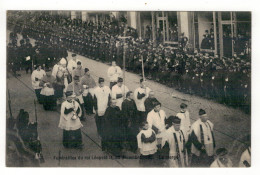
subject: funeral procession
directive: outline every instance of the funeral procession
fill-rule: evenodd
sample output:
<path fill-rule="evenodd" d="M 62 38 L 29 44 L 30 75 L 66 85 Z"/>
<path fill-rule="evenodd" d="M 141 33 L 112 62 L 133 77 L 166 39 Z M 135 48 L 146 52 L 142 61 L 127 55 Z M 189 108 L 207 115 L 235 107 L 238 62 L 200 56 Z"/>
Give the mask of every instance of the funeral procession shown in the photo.
<path fill-rule="evenodd" d="M 231 167 L 251 167 L 251 12 L 243 11 L 102 11 L 50 11 L 8 10 L 6 14 L 6 122 L 6 167 L 13 167 L 206 167 L 210 168 Z"/>

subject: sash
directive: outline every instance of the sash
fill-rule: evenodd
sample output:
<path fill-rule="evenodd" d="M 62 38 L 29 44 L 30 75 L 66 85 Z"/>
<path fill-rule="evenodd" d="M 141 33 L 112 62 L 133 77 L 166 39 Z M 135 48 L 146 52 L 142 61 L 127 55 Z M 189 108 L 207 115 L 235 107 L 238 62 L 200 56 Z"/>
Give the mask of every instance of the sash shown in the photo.
<path fill-rule="evenodd" d="M 183 131 L 181 129 L 180 131 L 181 133 L 183 138 L 182 143 L 183 141 L 183 150 L 182 151 L 184 155 L 184 165 L 187 167 L 188 166 L 186 160 L 186 156 L 185 143 L 186 143 Z"/>
<path fill-rule="evenodd" d="M 177 137 L 175 132 L 173 133 L 174 137 L 176 146 L 177 158 L 178 163 L 178 167 L 182 167 L 181 164 L 180 160 L 181 161 L 180 159 L 179 148 Z"/>
<path fill-rule="evenodd" d="M 200 125 L 200 131 L 201 139 L 201 143 L 204 147 L 205 146 L 204 137 L 204 135 L 202 125 Z"/>
<path fill-rule="evenodd" d="M 214 137 L 214 134 L 209 123 L 207 122 L 208 125 L 210 129 L 213 141 L 213 145 L 215 149 L 216 146 L 215 139 Z"/>

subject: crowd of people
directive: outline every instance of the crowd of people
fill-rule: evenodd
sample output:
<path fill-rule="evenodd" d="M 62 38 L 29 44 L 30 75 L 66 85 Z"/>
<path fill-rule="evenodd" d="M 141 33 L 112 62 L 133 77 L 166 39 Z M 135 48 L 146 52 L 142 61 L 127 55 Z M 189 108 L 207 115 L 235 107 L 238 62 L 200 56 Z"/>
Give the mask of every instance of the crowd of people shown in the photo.
<path fill-rule="evenodd" d="M 12 61 L 27 64 L 30 68 L 30 61 L 26 62 L 23 55 L 15 56 L 13 50 L 23 50 L 23 47 L 32 47 L 26 43 L 26 38 L 30 37 L 36 39 L 36 43 L 40 56 L 45 64 L 48 64 L 51 60 L 63 57 L 66 58 L 66 49 L 85 56 L 89 58 L 109 63 L 113 60 L 116 60 L 117 64 L 122 67 L 123 63 L 123 56 L 125 52 L 126 70 L 141 74 L 142 72 L 142 59 L 144 64 L 145 76 L 149 79 L 151 79 L 173 87 L 186 93 L 195 94 L 235 107 L 241 108 L 247 112 L 250 112 L 251 66 L 251 58 L 247 53 L 244 46 L 239 46 L 240 50 L 231 57 L 224 57 L 220 58 L 218 55 L 212 56 L 211 53 L 202 53 L 195 49 L 192 53 L 187 51 L 185 47 L 187 41 L 183 41 L 178 49 L 174 49 L 166 46 L 159 42 L 155 46 L 151 39 L 144 39 L 138 38 L 136 30 L 128 27 L 126 23 L 114 20 L 96 24 L 90 21 L 83 22 L 79 19 L 72 20 L 61 16 L 53 16 L 46 14 L 33 15 L 29 13 L 18 13 L 19 18 L 15 16 L 10 16 L 9 25 L 16 32 L 23 34 L 24 38 L 20 47 L 15 46 L 10 43 L 9 47 L 11 60 L 15 60 L 16 57 L 19 57 L 18 61 Z M 125 41 L 125 46 L 122 36 L 129 36 Z M 206 32 L 208 37 L 212 35 L 207 30 Z M 39 62 L 38 59 L 34 62 Z"/>
<path fill-rule="evenodd" d="M 192 54 L 185 51 L 185 44 L 181 43 L 177 51 L 160 44 L 155 47 L 151 41 L 137 38 L 136 31 L 128 27 L 123 22 L 113 21 L 102 23 L 83 22 L 79 19 L 73 20 L 59 16 L 51 16 L 46 14 L 34 15 L 22 12 L 17 14 L 21 19 L 10 16 L 8 26 L 14 30 L 10 35 L 10 42 L 8 46 L 8 67 L 16 76 L 16 71 L 23 67 L 28 74 L 31 70 L 32 83 L 38 102 L 43 105 L 45 110 L 56 110 L 59 106 L 61 110 L 59 126 L 63 131 L 63 147 L 68 148 L 83 148 L 81 129 L 87 116 L 95 113 L 97 131 L 101 139 L 102 150 L 111 152 L 117 156 L 122 156 L 122 150 L 126 149 L 135 153 L 139 150 L 140 154 L 140 166 L 200 167 L 231 167 L 232 163 L 228 156 L 228 151 L 224 148 L 216 149 L 214 134 L 214 126 L 205 110 L 201 108 L 198 112 L 199 119 L 191 125 L 187 104 L 182 103 L 180 107 L 180 112 L 175 115 L 168 116 L 161 108 L 161 103 L 155 98 L 154 93 L 146 84 L 144 79 L 140 79 L 140 86 L 132 91 L 123 83 L 122 72 L 122 59 L 125 51 L 127 70 L 140 73 L 142 69 L 142 59 L 144 63 L 144 67 L 147 77 L 175 87 L 180 90 L 191 94 L 195 93 L 231 105 L 240 107 L 250 112 L 250 57 L 242 53 L 236 54 L 231 58 L 219 58 L 216 54 L 214 58 L 207 53 L 203 54 L 196 51 Z M 89 69 L 83 67 L 81 62 L 74 53 L 82 54 L 92 59 L 113 63 L 107 73 L 110 82 L 109 86 L 105 86 L 105 78 L 99 77 L 97 84 L 89 73 Z M 241 166 L 251 165 L 247 154 L 241 161 Z M 21 33 L 23 37 L 18 48 L 16 33 Z M 67 60 L 68 55 L 67 50 L 73 51 L 72 59 Z M 33 38 L 37 41 L 34 48 L 31 44 L 29 38 Z M 125 42 L 120 38 L 123 36 L 128 36 Z"/>

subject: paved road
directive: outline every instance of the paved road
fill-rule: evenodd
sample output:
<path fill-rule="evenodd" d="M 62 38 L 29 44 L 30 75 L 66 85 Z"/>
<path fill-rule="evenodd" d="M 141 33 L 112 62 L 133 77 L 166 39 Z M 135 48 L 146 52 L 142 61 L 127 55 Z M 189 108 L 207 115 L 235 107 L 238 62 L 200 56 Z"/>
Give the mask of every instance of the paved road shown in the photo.
<path fill-rule="evenodd" d="M 181 93 L 173 89 L 153 81 L 148 80 L 147 83 L 150 88 L 155 91 L 156 98 L 162 103 L 162 107 L 165 111 L 167 115 L 173 115 L 178 112 L 180 103 L 185 102 L 188 106 L 193 123 L 198 117 L 198 112 L 200 108 L 205 108 L 211 120 L 214 124 L 217 147 L 225 147 L 229 149 L 231 154 L 231 157 L 235 163 L 244 145 L 243 144 L 245 138 L 251 131 L 251 116 L 246 114 L 240 110 L 231 108 L 221 104 L 195 96 Z M 73 160 L 75 161 L 63 160 L 59 161 L 55 160 L 53 156 L 58 156 L 59 151 L 61 151 L 61 155 L 71 155 L 75 156 L 82 155 L 87 157 L 92 155 L 109 156 L 107 153 L 103 153 L 100 148 L 100 140 L 96 133 L 96 128 L 94 120 L 94 116 L 88 116 L 87 121 L 83 123 L 84 127 L 83 132 L 87 134 L 84 138 L 85 147 L 83 151 L 71 150 L 64 149 L 61 144 L 62 135 L 61 130 L 57 128 L 59 116 L 58 112 L 45 112 L 40 105 L 37 105 L 38 110 L 39 128 L 39 132 L 43 145 L 43 152 L 47 161 L 43 166 L 94 166 L 127 166 L 129 167 L 138 166 L 138 161 L 134 159 L 130 160 L 98 160 L 94 158 L 90 160 Z M 34 112 L 33 105 L 33 100 L 35 97 L 31 89 L 30 75 L 23 73 L 22 77 L 18 80 L 13 77 L 7 80 L 8 87 L 10 90 L 12 101 L 12 105 L 14 116 L 18 114 L 20 108 L 26 109 L 30 114 L 32 121 Z M 107 74 L 108 65 L 87 58 L 82 56 L 78 55 L 78 59 L 81 60 L 83 67 L 88 67 L 92 76 L 97 81 L 98 77 L 104 77 L 108 86 L 109 84 Z M 125 82 L 129 89 L 133 91 L 138 87 L 140 76 L 126 71 L 126 78 Z M 135 156 L 127 151 L 125 154 L 128 155 Z M 71 59 L 71 52 L 69 52 L 69 59 Z M 174 99 L 172 96 L 174 93 Z"/>

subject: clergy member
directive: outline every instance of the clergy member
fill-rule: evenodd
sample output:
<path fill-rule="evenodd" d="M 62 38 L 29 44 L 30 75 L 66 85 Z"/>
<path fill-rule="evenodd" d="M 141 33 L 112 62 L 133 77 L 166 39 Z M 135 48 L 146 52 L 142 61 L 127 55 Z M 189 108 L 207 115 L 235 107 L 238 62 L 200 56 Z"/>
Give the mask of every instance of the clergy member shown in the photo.
<path fill-rule="evenodd" d="M 191 154 L 192 152 L 191 166 L 196 167 L 209 167 L 214 160 L 214 156 L 215 142 L 213 127 L 214 127 L 213 123 L 208 120 L 208 115 L 207 115 L 205 110 L 201 109 L 199 111 L 199 116 L 200 118 L 192 124 L 191 129 L 190 139 L 191 145 Z"/>
<path fill-rule="evenodd" d="M 46 74 L 44 70 L 42 68 L 41 70 L 41 65 L 36 65 L 36 70 L 33 71 L 31 77 L 32 82 L 32 86 L 35 91 L 36 96 L 39 103 L 41 104 L 43 103 L 41 98 L 41 94 L 40 94 L 42 87 L 40 85 L 41 80 Z"/>
<path fill-rule="evenodd" d="M 83 144 L 82 143 L 81 127 L 83 126 L 80 121 L 79 117 L 81 114 L 81 108 L 78 102 L 74 100 L 76 96 L 73 93 L 73 91 L 68 91 L 65 93 L 67 98 L 62 104 L 61 107 L 61 113 L 60 117 L 59 128 L 63 129 L 63 146 L 66 148 L 82 148 Z"/>
<path fill-rule="evenodd" d="M 130 90 L 123 84 L 123 80 L 122 78 L 118 78 L 117 84 L 112 87 L 112 98 L 115 99 L 116 99 L 116 104 L 120 109 L 121 110 L 123 100 L 125 99 L 126 95 L 126 93 Z"/>
<path fill-rule="evenodd" d="M 98 135 L 101 137 L 101 142 L 102 150 L 105 150 L 105 143 L 103 137 L 104 139 L 104 130 L 105 122 L 104 115 L 107 108 L 109 104 L 109 100 L 111 99 L 111 91 L 109 87 L 104 85 L 104 78 L 100 77 L 99 78 L 98 82 L 99 84 L 94 90 L 94 101 L 93 99 L 94 108 L 96 112 L 96 114 L 95 118 Z"/>
<path fill-rule="evenodd" d="M 110 89 L 112 89 L 112 88 L 116 83 L 117 85 L 117 81 L 119 77 L 122 77 L 122 71 L 120 67 L 116 65 L 116 62 L 114 61 L 112 61 L 112 65 L 113 66 L 109 67 L 107 74 L 110 81 Z"/>
<path fill-rule="evenodd" d="M 140 79 L 140 85 L 134 92 L 134 97 L 138 112 L 138 116 L 140 117 L 140 122 L 138 123 L 141 123 L 146 120 L 146 114 L 145 105 L 144 103 L 147 98 L 148 98 L 149 94 L 149 92 L 152 90 L 148 87 L 146 87 L 146 86 L 143 79 Z"/>
<path fill-rule="evenodd" d="M 168 147 L 169 149 L 169 167 L 187 167 L 188 165 L 188 155 L 187 150 L 185 146 L 186 145 L 187 137 L 185 137 L 184 132 L 180 129 L 181 119 L 175 116 L 170 116 L 168 120 L 169 121 L 171 122 L 172 126 L 168 128 L 163 137 L 162 142 L 162 147 Z"/>

